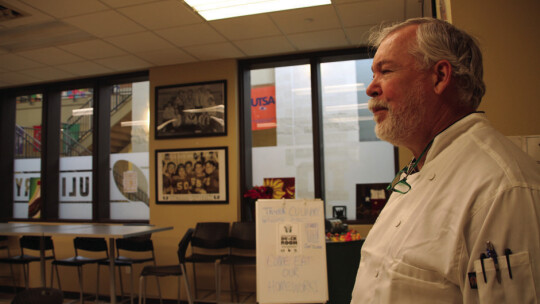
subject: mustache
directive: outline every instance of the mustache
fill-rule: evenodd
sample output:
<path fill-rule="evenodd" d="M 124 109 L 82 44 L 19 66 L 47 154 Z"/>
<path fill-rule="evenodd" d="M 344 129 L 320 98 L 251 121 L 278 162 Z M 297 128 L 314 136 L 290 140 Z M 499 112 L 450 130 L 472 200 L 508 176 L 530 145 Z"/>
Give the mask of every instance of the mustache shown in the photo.
<path fill-rule="evenodd" d="M 368 102 L 368 109 L 372 112 L 376 109 L 389 109 L 387 103 L 379 99 L 375 98 L 371 98 Z"/>

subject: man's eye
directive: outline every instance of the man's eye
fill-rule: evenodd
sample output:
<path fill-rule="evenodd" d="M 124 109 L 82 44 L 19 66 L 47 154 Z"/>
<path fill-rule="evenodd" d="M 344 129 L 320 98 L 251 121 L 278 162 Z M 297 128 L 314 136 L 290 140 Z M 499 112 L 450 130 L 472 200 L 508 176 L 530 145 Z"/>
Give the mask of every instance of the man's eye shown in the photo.
<path fill-rule="evenodd" d="M 381 70 L 381 74 L 386 74 L 392 71 L 388 70 Z"/>

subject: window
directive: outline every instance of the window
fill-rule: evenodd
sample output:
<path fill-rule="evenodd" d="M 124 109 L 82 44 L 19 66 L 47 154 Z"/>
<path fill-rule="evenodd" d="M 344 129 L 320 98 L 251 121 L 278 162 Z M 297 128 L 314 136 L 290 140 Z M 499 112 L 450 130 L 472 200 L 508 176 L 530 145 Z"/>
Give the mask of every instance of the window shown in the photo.
<path fill-rule="evenodd" d="M 14 202 L 0 205 L 2 218 L 6 220 L 31 218 L 49 220 L 92 221 L 145 221 L 149 220 L 148 195 L 148 140 L 149 94 L 148 71 L 128 74 L 19 88 L 0 90 L 0 131 L 3 135 L 3 141 L 15 149 L 8 151 L 0 151 L 0 166 L 14 171 L 12 178 L 0 177 L 3 200 Z M 113 172 L 116 167 L 123 179 L 115 179 Z M 121 133 L 127 136 L 126 142 L 117 135 Z M 119 185 L 126 189 L 118 190 Z"/>
<path fill-rule="evenodd" d="M 362 59 L 321 63 L 322 107 L 324 144 L 325 192 L 326 213 L 328 217 L 334 216 L 333 206 L 346 206 L 348 219 L 367 219 L 365 213 L 371 213 L 379 210 L 365 210 L 365 198 L 362 194 L 362 188 L 373 184 L 388 183 L 393 179 L 395 171 L 394 160 L 394 148 L 391 144 L 378 140 L 374 132 L 374 123 L 372 114 L 367 107 L 369 97 L 365 93 L 371 79 L 371 59 Z"/>
<path fill-rule="evenodd" d="M 15 130 L 14 134 L 15 138 L 14 157 L 14 180 L 13 199 L 14 203 L 13 214 L 14 218 L 40 218 L 40 201 L 35 198 L 39 193 L 41 181 L 41 159 L 42 101 L 43 97 L 42 94 L 35 94 L 16 97 Z"/>
<path fill-rule="evenodd" d="M 89 88 L 62 91 L 61 95 L 61 104 L 60 112 L 61 122 L 59 136 L 60 165 L 59 195 L 60 199 L 59 214 L 59 219 L 92 219 L 92 163 L 93 159 L 92 152 L 92 147 L 94 138 L 93 129 L 93 111 L 94 97 L 93 90 Z"/>
<path fill-rule="evenodd" d="M 325 201 L 327 218 L 333 217 L 333 206 L 346 207 L 348 220 L 357 220 L 357 210 L 363 207 L 364 186 L 390 182 L 396 173 L 395 158 L 396 149 L 392 145 L 378 140 L 374 133 L 374 124 L 372 114 L 367 108 L 368 97 L 365 91 L 371 80 L 371 63 L 366 50 L 356 49 L 240 61 L 241 105 L 241 135 L 244 146 L 241 151 L 242 167 L 241 189 L 244 194 L 250 187 L 262 185 L 266 179 L 285 178 L 289 181 L 294 178 L 295 198 L 320 198 Z M 242 217 L 249 220 L 249 208 L 242 207 Z"/>
<path fill-rule="evenodd" d="M 127 220 L 149 218 L 149 106 L 149 81 L 139 82 L 114 85 L 111 103 L 110 123 L 111 127 L 110 150 L 110 201 L 110 219 Z"/>
<path fill-rule="evenodd" d="M 311 107 L 310 65 L 296 65 L 265 69 L 251 70 L 251 106 L 252 151 L 253 185 L 264 185 L 264 179 L 294 179 L 295 191 L 295 196 L 306 198 L 314 198 L 313 159 L 313 141 Z M 285 191 L 282 186 L 273 185 L 280 188 L 275 191 Z"/>

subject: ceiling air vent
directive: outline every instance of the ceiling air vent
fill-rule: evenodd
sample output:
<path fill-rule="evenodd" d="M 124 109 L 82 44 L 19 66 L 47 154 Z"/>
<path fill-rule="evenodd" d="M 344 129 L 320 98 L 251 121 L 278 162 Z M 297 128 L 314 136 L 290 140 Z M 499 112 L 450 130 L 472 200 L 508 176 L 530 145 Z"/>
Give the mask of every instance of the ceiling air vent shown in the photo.
<path fill-rule="evenodd" d="M 11 8 L 5 6 L 0 4 L 0 22 L 17 19 L 25 16 L 25 14 L 21 12 Z"/>

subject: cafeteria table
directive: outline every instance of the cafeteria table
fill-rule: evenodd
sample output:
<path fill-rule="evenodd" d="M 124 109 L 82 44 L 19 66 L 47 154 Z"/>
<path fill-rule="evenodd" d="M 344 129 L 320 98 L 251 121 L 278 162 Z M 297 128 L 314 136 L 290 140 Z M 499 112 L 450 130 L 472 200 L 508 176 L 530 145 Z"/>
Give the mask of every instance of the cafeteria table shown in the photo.
<path fill-rule="evenodd" d="M 0 235 L 19 235 L 42 236 L 42 249 L 40 254 L 41 260 L 41 285 L 45 287 L 45 272 L 44 243 L 44 237 L 49 236 L 64 236 L 99 237 L 108 238 L 109 242 L 110 282 L 110 293 L 111 303 L 116 303 L 116 283 L 114 267 L 115 245 L 115 238 L 121 238 L 139 236 L 173 229 L 173 227 L 159 227 L 147 225 L 117 225 L 95 224 L 65 224 L 53 223 L 49 224 L 27 223 L 0 223 Z"/>

